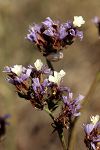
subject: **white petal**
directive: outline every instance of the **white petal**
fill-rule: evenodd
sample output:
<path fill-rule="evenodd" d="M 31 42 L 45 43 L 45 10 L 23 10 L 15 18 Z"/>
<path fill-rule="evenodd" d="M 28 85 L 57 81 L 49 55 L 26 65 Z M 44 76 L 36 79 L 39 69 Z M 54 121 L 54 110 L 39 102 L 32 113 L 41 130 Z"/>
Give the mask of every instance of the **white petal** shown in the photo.
<path fill-rule="evenodd" d="M 82 27 L 80 26 L 85 23 L 85 22 L 82 16 L 74 16 L 74 18 L 73 25 L 78 27 Z"/>
<path fill-rule="evenodd" d="M 91 121 L 94 125 L 99 121 L 100 117 L 99 115 L 95 115 L 97 116 L 91 116 L 90 119 Z"/>
<path fill-rule="evenodd" d="M 60 74 L 56 71 L 54 71 L 54 77 L 58 77 L 58 74 Z"/>
<path fill-rule="evenodd" d="M 39 59 L 37 59 L 35 63 L 34 64 L 34 65 L 38 71 L 41 70 L 41 69 L 43 65 L 42 61 Z"/>
<path fill-rule="evenodd" d="M 54 76 L 50 75 L 49 76 L 49 80 L 50 82 L 54 82 L 55 84 L 55 80 Z"/>
<path fill-rule="evenodd" d="M 17 75 L 20 76 L 23 70 L 23 69 L 22 65 L 13 65 L 15 66 L 11 68 L 11 71 Z"/>
<path fill-rule="evenodd" d="M 66 73 L 62 70 L 59 72 L 54 71 L 54 76 L 50 75 L 49 77 L 49 81 L 53 82 L 59 85 L 62 78 L 65 74 Z"/>
<path fill-rule="evenodd" d="M 64 70 L 61 70 L 59 73 L 62 77 L 65 76 L 66 72 L 65 74 Z"/>

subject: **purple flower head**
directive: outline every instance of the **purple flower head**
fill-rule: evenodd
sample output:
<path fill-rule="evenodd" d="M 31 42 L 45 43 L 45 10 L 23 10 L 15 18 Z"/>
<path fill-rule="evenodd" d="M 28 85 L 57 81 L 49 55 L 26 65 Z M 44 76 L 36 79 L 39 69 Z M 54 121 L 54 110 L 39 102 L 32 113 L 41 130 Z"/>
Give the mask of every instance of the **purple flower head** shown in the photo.
<path fill-rule="evenodd" d="M 29 91 L 29 89 L 31 82 L 31 76 L 30 76 L 32 71 L 31 68 L 26 68 L 21 65 L 15 65 L 12 67 L 5 67 L 4 72 L 6 72 L 8 76 L 7 79 L 7 81 L 15 86 L 16 90 L 16 91 L 21 98 L 24 98 L 28 100 L 30 99 L 30 95 L 28 91 Z"/>
<path fill-rule="evenodd" d="M 16 85 L 16 84 L 20 84 L 25 80 L 26 80 L 30 77 L 31 71 L 32 70 L 28 68 L 28 69 L 24 67 L 21 65 L 15 65 L 12 67 L 8 67 L 8 66 L 4 68 L 4 72 L 6 72 L 7 73 L 9 77 L 7 78 L 8 82 L 9 82 Z"/>
<path fill-rule="evenodd" d="M 49 79 L 44 79 L 41 83 L 39 78 L 33 78 L 32 81 L 32 93 L 31 98 L 32 100 L 31 101 L 34 106 L 40 109 L 44 109 L 43 108 L 46 103 L 46 102 L 48 95 L 48 91 L 47 93 L 49 83 L 48 80 Z"/>
<path fill-rule="evenodd" d="M 65 107 L 69 108 L 68 109 L 68 113 L 72 116 L 79 116 L 80 114 L 79 109 L 80 111 L 81 106 L 80 102 L 84 99 L 84 96 L 80 95 L 75 99 L 73 99 L 73 93 L 70 93 L 69 91 L 68 96 L 63 96 L 63 101 L 65 105 Z"/>
<path fill-rule="evenodd" d="M 52 75 L 52 71 L 45 66 L 40 59 L 37 59 L 37 60 L 32 67 L 31 65 L 26 68 L 21 65 L 15 65 L 12 67 L 8 67 L 8 66 L 4 68 L 4 72 L 6 72 L 8 76 L 7 79 L 8 82 L 14 84 L 16 88 L 16 91 L 20 97 L 30 101 L 32 104 L 34 106 L 40 109 L 43 109 L 43 107 L 46 102 L 47 98 L 50 95 L 47 93 L 48 87 L 51 91 L 50 86 L 50 82 L 48 80 L 48 76 L 51 75 Z"/>
<path fill-rule="evenodd" d="M 52 76 L 49 78 L 42 78 L 42 81 L 40 77 L 36 78 L 38 77 L 32 79 L 32 86 L 33 92 L 32 90 L 33 95 L 32 93 L 33 97 L 31 98 L 34 99 L 34 103 L 35 107 L 40 108 L 40 107 L 43 108 L 44 104 L 47 103 L 49 109 L 51 110 L 56 109 L 54 108 L 58 105 L 56 105 L 60 100 L 61 102 L 62 96 L 64 93 L 68 93 L 69 89 L 70 88 L 59 86 L 56 84 L 50 81 L 50 79 L 52 79 L 53 76 Z M 54 80 L 51 81 L 55 81 L 55 79 L 56 78 L 53 78 Z"/>
<path fill-rule="evenodd" d="M 60 112 L 59 117 L 57 117 L 55 121 L 56 121 L 59 126 L 60 124 L 62 128 L 68 128 L 69 124 L 70 124 L 74 121 L 75 117 L 79 116 L 80 114 L 79 109 L 80 111 L 80 101 L 83 100 L 84 96 L 80 95 L 75 99 L 73 99 L 73 93 L 71 93 L 70 89 L 68 89 L 67 94 L 67 96 L 63 96 L 62 94 L 62 98 L 64 105 L 62 108 L 61 113 Z"/>
<path fill-rule="evenodd" d="M 46 18 L 40 25 L 36 24 L 32 24 L 34 25 L 29 28 L 29 33 L 28 33 L 26 38 L 33 43 L 36 44 L 39 49 L 43 54 L 43 56 L 45 56 L 49 59 L 48 55 L 53 54 L 51 53 L 56 53 L 62 50 L 73 43 L 76 37 L 79 37 L 81 40 L 83 36 L 82 33 L 83 32 L 78 31 L 77 27 L 79 27 L 85 22 L 81 16 L 75 18 L 73 22 L 72 21 L 68 21 L 65 23 L 60 23 L 60 21 L 54 21 L 49 17 Z M 53 59 L 52 60 L 53 62 Z"/>
<path fill-rule="evenodd" d="M 94 150 L 99 150 L 100 148 L 100 126 L 99 115 L 94 116 L 90 117 L 91 121 L 91 123 L 89 124 L 84 125 L 84 129 L 85 135 L 84 141 L 86 145 L 87 148 Z"/>

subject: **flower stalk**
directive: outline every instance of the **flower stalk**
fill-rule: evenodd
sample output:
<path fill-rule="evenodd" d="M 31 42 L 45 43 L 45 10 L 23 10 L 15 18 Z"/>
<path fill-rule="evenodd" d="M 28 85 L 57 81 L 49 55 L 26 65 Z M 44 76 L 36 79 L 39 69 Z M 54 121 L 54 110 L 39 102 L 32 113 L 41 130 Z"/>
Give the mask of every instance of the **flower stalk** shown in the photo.
<path fill-rule="evenodd" d="M 67 150 L 67 148 L 65 140 L 64 133 L 62 128 L 58 128 L 53 115 L 51 111 L 47 108 L 44 107 L 45 112 L 47 112 L 53 121 L 54 124 L 57 132 L 58 132 L 59 138 L 62 145 L 63 150 Z"/>

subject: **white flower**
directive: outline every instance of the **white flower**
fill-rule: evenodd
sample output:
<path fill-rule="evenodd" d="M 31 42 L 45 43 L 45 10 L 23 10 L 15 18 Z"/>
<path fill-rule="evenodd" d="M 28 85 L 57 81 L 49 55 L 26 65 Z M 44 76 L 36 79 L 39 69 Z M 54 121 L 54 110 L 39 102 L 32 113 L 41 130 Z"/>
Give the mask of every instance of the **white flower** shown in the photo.
<path fill-rule="evenodd" d="M 91 116 L 90 119 L 91 121 L 94 125 L 99 121 L 100 117 L 99 115 L 95 115 L 97 116 Z"/>
<path fill-rule="evenodd" d="M 54 76 L 50 75 L 49 77 L 49 81 L 55 83 L 59 85 L 62 78 L 66 73 L 62 70 L 59 72 L 54 71 Z"/>
<path fill-rule="evenodd" d="M 77 27 L 81 27 L 81 25 L 85 23 L 85 22 L 82 16 L 74 16 L 73 26 L 74 24 L 75 28 L 77 25 Z"/>
<path fill-rule="evenodd" d="M 22 65 L 13 65 L 15 66 L 11 68 L 11 71 L 17 75 L 20 76 L 23 70 L 23 69 Z"/>
<path fill-rule="evenodd" d="M 37 59 L 35 63 L 34 64 L 34 65 L 38 71 L 41 70 L 41 69 L 43 65 L 42 61 L 39 59 Z"/>

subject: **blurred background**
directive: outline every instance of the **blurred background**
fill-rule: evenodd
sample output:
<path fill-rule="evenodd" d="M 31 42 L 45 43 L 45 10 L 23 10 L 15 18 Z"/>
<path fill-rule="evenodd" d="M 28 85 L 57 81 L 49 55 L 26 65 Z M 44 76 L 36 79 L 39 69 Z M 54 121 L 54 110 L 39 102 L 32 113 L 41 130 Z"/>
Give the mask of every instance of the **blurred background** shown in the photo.
<path fill-rule="evenodd" d="M 33 0 L 0 0 L 0 116 L 7 113 L 11 114 L 11 118 L 9 120 L 10 124 L 7 128 L 6 138 L 0 144 L 0 150 L 57 150 L 61 150 L 61 146 L 58 137 L 57 133 L 52 134 L 51 119 L 43 112 L 38 111 L 33 109 L 30 103 L 18 97 L 12 85 L 8 84 L 5 80 L 5 75 L 1 72 L 6 65 L 10 66 L 16 64 L 21 64 L 26 65 L 34 63 L 36 59 L 41 58 L 44 63 L 45 60 L 35 47 L 29 42 L 25 39 L 26 33 L 27 35 L 29 25 L 34 22 L 39 23 L 49 16 L 54 20 L 58 20 L 58 18 L 61 22 L 65 22 L 68 20 L 73 20 L 73 17 L 82 15 L 86 22 L 80 30 L 83 30 L 84 34 L 84 38 L 82 42 L 78 40 L 72 45 L 67 49 L 64 50 L 64 59 L 58 62 L 53 63 L 55 70 L 59 71 L 63 68 L 66 72 L 66 75 L 64 79 L 64 84 L 70 87 L 76 95 L 79 93 L 86 96 L 87 94 L 87 102 L 85 105 L 84 110 L 82 114 L 81 119 L 79 119 L 78 124 L 76 129 L 77 133 L 75 136 L 77 142 L 74 147 L 74 150 L 85 150 L 86 148 L 83 141 L 84 135 L 82 125 L 89 121 L 90 115 L 100 114 L 100 81 L 96 77 L 97 72 L 100 71 L 100 40 L 98 36 L 97 28 L 95 26 L 90 20 L 95 16 L 100 16 L 100 0 L 91 1 L 91 0 Z M 65 133 L 66 136 L 66 130 Z"/>

